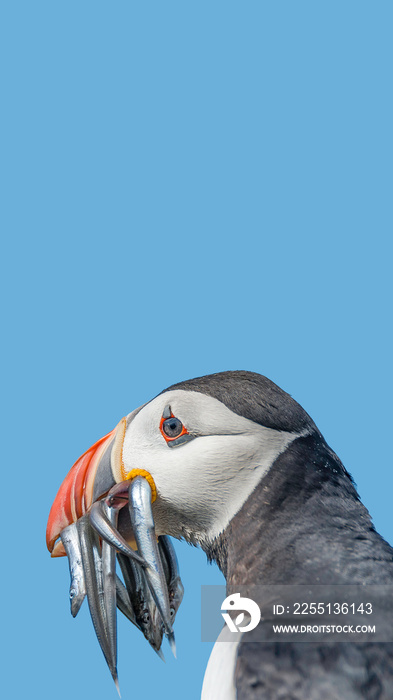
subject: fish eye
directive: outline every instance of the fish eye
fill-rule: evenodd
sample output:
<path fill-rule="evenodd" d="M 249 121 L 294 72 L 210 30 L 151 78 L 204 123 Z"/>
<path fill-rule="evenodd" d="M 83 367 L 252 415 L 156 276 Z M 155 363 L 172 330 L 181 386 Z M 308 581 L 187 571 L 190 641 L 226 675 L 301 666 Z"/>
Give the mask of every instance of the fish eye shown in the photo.
<path fill-rule="evenodd" d="M 73 599 L 77 593 L 76 589 L 73 587 L 72 587 L 69 592 L 69 595 L 70 599 Z"/>
<path fill-rule="evenodd" d="M 148 624 L 150 620 L 150 616 L 148 612 L 144 612 L 142 619 L 144 624 Z"/>

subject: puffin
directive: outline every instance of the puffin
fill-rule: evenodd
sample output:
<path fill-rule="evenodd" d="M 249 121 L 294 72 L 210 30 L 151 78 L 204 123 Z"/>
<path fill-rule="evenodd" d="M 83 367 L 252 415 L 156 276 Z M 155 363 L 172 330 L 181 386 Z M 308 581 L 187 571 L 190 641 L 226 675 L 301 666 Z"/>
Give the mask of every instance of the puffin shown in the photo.
<path fill-rule="evenodd" d="M 258 604 L 263 619 L 273 623 L 271 598 L 278 591 L 318 589 L 334 597 L 339 587 L 355 586 L 376 593 L 372 623 L 383 629 L 393 602 L 393 549 L 374 529 L 369 513 L 359 498 L 354 481 L 306 411 L 287 393 L 265 376 L 249 371 L 225 371 L 176 383 L 127 416 L 122 434 L 121 461 L 126 474 L 136 469 L 150 476 L 157 494 L 151 506 L 156 536 L 181 539 L 204 550 L 210 562 L 215 562 L 225 576 L 228 599 L 237 594 Z M 393 644 L 388 630 L 383 638 L 337 641 L 336 637 L 304 641 L 294 634 L 284 642 L 272 633 L 261 640 L 258 627 L 233 635 L 225 624 L 210 656 L 203 683 L 201 700 L 386 700 L 393 697 Z M 107 466 L 95 478 L 93 500 L 110 491 L 115 482 L 113 460 L 107 459 Z"/>

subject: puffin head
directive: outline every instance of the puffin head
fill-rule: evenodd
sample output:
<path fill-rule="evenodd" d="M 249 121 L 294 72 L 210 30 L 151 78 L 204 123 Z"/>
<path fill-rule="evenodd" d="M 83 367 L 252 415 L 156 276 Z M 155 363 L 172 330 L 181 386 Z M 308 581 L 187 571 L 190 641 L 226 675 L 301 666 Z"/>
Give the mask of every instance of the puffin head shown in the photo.
<path fill-rule="evenodd" d="M 166 534 L 206 547 L 222 533 L 261 480 L 267 474 L 279 455 L 296 439 L 318 431 L 310 417 L 294 399 L 265 377 L 248 371 L 227 371 L 181 382 L 168 388 L 151 401 L 128 416 L 122 448 L 122 460 L 125 472 L 141 469 L 152 475 L 158 495 L 153 505 L 154 521 L 157 535 Z"/>

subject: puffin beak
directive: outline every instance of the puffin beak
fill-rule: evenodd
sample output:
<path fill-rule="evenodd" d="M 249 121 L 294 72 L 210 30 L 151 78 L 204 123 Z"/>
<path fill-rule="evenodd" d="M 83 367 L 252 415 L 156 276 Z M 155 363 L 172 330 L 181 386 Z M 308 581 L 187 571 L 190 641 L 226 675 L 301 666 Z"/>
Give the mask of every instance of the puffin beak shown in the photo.
<path fill-rule="evenodd" d="M 62 483 L 50 510 L 47 526 L 46 535 L 47 547 L 53 557 L 65 556 L 66 552 L 61 542 L 55 544 L 64 528 L 75 522 L 85 514 L 91 503 L 94 481 L 102 457 L 109 445 L 113 442 L 117 428 L 99 440 L 82 455 L 75 463 Z"/>

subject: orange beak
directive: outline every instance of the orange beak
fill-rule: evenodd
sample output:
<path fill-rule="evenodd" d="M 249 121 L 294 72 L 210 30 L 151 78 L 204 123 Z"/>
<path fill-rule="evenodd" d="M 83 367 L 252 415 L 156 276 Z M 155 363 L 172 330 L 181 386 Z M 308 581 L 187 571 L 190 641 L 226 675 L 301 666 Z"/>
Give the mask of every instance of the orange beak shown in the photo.
<path fill-rule="evenodd" d="M 51 508 L 48 520 L 46 534 L 46 543 L 52 557 L 65 556 L 66 552 L 61 542 L 56 542 L 62 530 L 85 514 L 92 504 L 94 481 L 101 458 L 110 443 L 115 438 L 116 428 L 99 440 L 82 455 L 74 464 L 61 485 Z"/>

